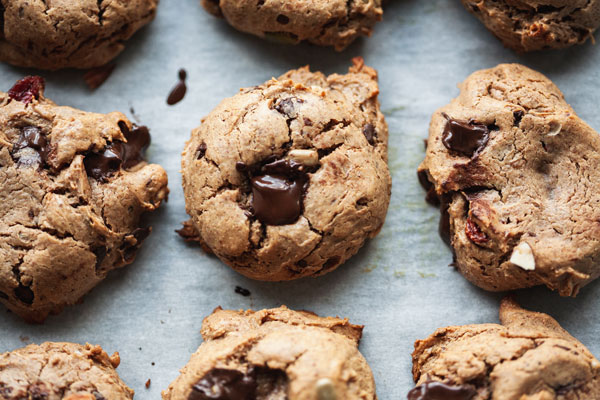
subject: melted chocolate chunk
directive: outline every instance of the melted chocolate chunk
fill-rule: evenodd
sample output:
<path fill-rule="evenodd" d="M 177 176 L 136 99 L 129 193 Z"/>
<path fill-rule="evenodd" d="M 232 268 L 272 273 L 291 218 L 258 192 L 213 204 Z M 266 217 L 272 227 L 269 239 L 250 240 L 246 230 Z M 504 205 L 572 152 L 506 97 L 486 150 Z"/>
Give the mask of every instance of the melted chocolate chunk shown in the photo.
<path fill-rule="evenodd" d="M 237 370 L 219 369 L 212 369 L 193 386 L 190 394 L 187 400 L 254 400 L 256 397 L 257 383 L 252 370 L 245 374 Z"/>
<path fill-rule="evenodd" d="M 206 144 L 205 143 L 201 143 L 198 147 L 196 151 L 196 155 L 195 156 L 197 160 L 198 160 L 202 159 L 205 155 L 207 148 Z"/>
<path fill-rule="evenodd" d="M 45 135 L 40 128 L 33 126 L 29 126 L 22 128 L 19 138 L 13 147 L 12 152 L 13 156 L 20 164 L 29 166 L 34 165 L 42 165 L 46 164 L 49 153 L 49 144 Z"/>
<path fill-rule="evenodd" d="M 18 299 L 22 302 L 29 305 L 33 304 L 34 300 L 34 294 L 30 287 L 25 286 L 20 283 L 18 287 L 14 289 L 14 293 L 17 298 Z"/>
<path fill-rule="evenodd" d="M 251 295 L 251 293 L 249 290 L 239 286 L 236 286 L 235 289 L 235 293 L 239 294 L 245 297 L 247 297 Z"/>
<path fill-rule="evenodd" d="M 451 198 L 450 195 L 445 195 L 440 198 L 440 217 L 438 229 L 439 234 L 442 239 L 447 245 L 451 247 L 451 236 L 450 221 L 450 217 L 448 209 L 450 205 Z"/>
<path fill-rule="evenodd" d="M 143 161 L 143 154 L 151 142 L 148 127 L 133 125 L 133 129 L 130 131 L 125 124 L 120 124 L 127 142 L 116 142 L 108 144 L 102 152 L 94 152 L 87 155 L 84 160 L 84 164 L 88 175 L 97 180 L 105 181 L 117 171 L 121 168 L 130 168 Z"/>
<path fill-rule="evenodd" d="M 446 116 L 447 122 L 443 133 L 442 142 L 447 149 L 468 157 L 472 157 L 480 152 L 488 143 L 490 130 L 488 126 L 471 121 L 467 122 L 457 121 Z"/>
<path fill-rule="evenodd" d="M 34 98 L 39 100 L 39 95 L 43 92 L 45 85 L 44 79 L 39 76 L 28 76 L 18 81 L 15 84 L 8 92 L 9 97 L 15 100 L 22 102 L 26 104 L 30 103 Z"/>
<path fill-rule="evenodd" d="M 433 184 L 429 181 L 428 176 L 426 171 L 418 171 L 418 178 L 421 185 L 426 192 L 427 192 L 425 198 L 428 203 L 436 207 L 440 206 L 440 201 L 439 197 L 436 192 Z"/>
<path fill-rule="evenodd" d="M 477 393 L 472 387 L 466 386 L 453 386 L 440 382 L 434 381 L 430 381 L 416 387 L 409 392 L 407 396 L 408 400 L 471 400 Z"/>
<path fill-rule="evenodd" d="M 374 145 L 375 143 L 375 138 L 377 135 L 375 129 L 373 125 L 369 123 L 370 124 L 367 124 L 363 127 L 362 132 L 367 140 L 369 144 Z"/>
<path fill-rule="evenodd" d="M 171 91 L 167 99 L 167 105 L 174 105 L 181 101 L 184 97 L 187 91 L 187 87 L 185 81 L 187 77 L 187 73 L 184 69 L 180 69 L 178 74 L 179 78 L 179 81 Z"/>
<path fill-rule="evenodd" d="M 303 165 L 290 160 L 279 160 L 268 164 L 262 168 L 262 175 L 255 176 L 251 179 L 252 193 L 252 207 L 255 215 L 261 222 L 271 225 L 284 225 L 294 223 L 302 213 L 303 205 L 303 199 L 308 181 L 308 177 Z"/>
<path fill-rule="evenodd" d="M 291 98 L 287 98 L 279 100 L 274 106 L 275 110 L 279 112 L 280 114 L 284 115 L 288 118 L 294 118 L 297 116 L 297 112 L 296 108 L 297 104 L 305 103 L 303 99 L 292 97 Z"/>

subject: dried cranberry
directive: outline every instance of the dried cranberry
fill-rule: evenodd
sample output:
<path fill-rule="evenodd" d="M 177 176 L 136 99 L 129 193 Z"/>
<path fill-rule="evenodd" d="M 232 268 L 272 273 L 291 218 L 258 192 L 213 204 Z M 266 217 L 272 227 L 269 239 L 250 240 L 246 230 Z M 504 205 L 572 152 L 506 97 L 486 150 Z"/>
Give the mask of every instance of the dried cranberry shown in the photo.
<path fill-rule="evenodd" d="M 18 101 L 22 102 L 26 104 L 30 103 L 34 98 L 38 100 L 40 93 L 44 92 L 45 82 L 43 78 L 39 76 L 27 76 L 21 80 L 17 81 L 14 86 L 10 89 L 8 93 L 9 97 Z"/>
<path fill-rule="evenodd" d="M 468 218 L 466 222 L 465 231 L 466 235 L 471 241 L 477 244 L 481 244 L 485 243 L 489 241 L 489 239 L 485 233 L 481 231 L 480 227 L 469 218 Z"/>

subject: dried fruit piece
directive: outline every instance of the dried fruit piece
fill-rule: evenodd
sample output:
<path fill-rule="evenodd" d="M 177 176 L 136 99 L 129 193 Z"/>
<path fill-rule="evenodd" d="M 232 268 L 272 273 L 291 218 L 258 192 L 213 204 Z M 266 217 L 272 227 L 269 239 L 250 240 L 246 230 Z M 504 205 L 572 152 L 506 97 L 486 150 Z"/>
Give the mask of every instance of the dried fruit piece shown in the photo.
<path fill-rule="evenodd" d="M 471 220 L 469 217 L 466 222 L 465 231 L 466 235 L 471 241 L 477 244 L 481 244 L 485 243 L 489 241 L 489 239 L 485 233 L 481 231 L 478 225 Z"/>
<path fill-rule="evenodd" d="M 40 94 L 42 94 L 45 86 L 45 82 L 43 78 L 39 76 L 28 76 L 16 82 L 15 84 L 8 92 L 9 97 L 15 100 L 22 102 L 26 104 L 30 103 L 34 98 L 39 99 Z"/>

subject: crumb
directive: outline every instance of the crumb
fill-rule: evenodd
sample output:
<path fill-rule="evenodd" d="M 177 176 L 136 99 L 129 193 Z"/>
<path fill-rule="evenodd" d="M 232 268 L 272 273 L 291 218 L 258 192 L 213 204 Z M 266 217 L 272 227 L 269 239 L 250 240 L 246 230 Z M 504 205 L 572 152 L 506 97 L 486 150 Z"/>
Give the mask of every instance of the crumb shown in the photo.
<path fill-rule="evenodd" d="M 151 365 L 154 366 L 155 366 L 155 362 L 152 362 Z"/>
<path fill-rule="evenodd" d="M 247 297 L 251 295 L 251 293 L 249 290 L 239 286 L 236 286 L 235 289 L 235 293 L 239 294 L 245 297 Z"/>
<path fill-rule="evenodd" d="M 151 383 L 151 379 L 148 379 L 145 384 L 146 389 L 148 389 L 150 387 Z"/>
<path fill-rule="evenodd" d="M 20 335 L 19 338 L 21 342 L 26 343 L 30 341 L 30 338 L 28 336 Z"/>

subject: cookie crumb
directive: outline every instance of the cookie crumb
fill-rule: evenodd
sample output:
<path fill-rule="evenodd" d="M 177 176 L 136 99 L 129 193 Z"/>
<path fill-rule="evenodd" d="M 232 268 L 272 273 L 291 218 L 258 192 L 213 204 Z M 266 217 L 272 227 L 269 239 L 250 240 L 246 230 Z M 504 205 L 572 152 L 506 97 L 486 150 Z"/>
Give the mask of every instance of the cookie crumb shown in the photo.
<path fill-rule="evenodd" d="M 148 379 L 145 384 L 146 389 L 149 389 L 151 384 L 151 379 Z"/>
<path fill-rule="evenodd" d="M 251 292 L 247 289 L 244 288 L 240 286 L 236 286 L 235 289 L 235 293 L 239 294 L 245 297 L 247 297 L 251 295 Z"/>

